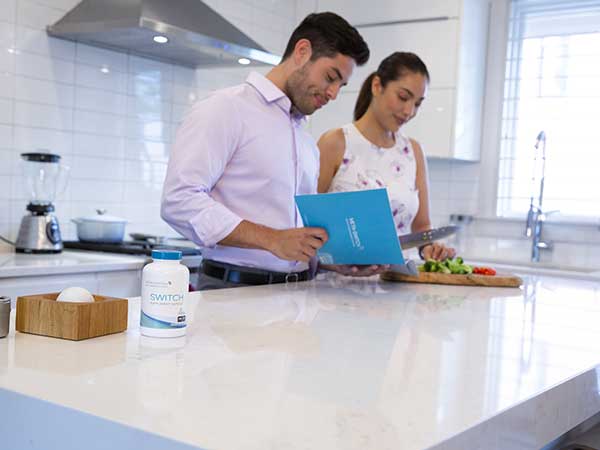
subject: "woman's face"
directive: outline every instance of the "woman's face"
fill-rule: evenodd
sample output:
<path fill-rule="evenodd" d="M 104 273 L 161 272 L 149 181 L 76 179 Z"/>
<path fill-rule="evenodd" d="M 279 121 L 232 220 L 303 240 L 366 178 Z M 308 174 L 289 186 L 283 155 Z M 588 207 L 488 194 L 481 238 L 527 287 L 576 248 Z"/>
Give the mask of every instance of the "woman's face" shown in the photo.
<path fill-rule="evenodd" d="M 373 82 L 374 100 L 373 104 L 376 116 L 384 128 L 389 131 L 396 132 L 402 126 L 414 117 L 425 98 L 427 91 L 427 80 L 425 76 L 419 73 L 410 72 L 406 72 L 401 78 L 388 82 L 384 88 L 377 77 Z"/>

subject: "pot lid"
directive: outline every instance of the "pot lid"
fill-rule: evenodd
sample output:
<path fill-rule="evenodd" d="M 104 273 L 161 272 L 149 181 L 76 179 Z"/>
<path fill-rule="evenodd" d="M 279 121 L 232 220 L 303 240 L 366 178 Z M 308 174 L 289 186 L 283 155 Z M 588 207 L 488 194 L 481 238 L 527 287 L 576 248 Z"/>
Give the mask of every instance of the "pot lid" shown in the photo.
<path fill-rule="evenodd" d="M 106 210 L 100 209 L 96 210 L 97 214 L 78 218 L 77 220 L 81 221 L 90 222 L 115 223 L 127 223 L 127 220 L 119 217 L 106 214 Z"/>

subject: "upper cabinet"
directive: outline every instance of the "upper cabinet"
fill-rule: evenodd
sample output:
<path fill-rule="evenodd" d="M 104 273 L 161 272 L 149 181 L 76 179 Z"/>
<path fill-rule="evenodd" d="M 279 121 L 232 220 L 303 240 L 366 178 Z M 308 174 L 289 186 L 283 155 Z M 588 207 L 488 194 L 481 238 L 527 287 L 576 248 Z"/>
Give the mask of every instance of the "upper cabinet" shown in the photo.
<path fill-rule="evenodd" d="M 427 65 L 431 78 L 427 96 L 417 116 L 403 128 L 403 132 L 420 143 L 428 157 L 472 161 L 479 160 L 479 153 L 485 74 L 489 0 L 409 1 L 376 0 L 370 9 L 366 7 L 364 2 L 335 0 L 321 0 L 319 4 L 319 10 L 337 12 L 356 25 L 371 49 L 371 56 L 367 65 L 356 69 L 347 87 L 343 89 L 337 100 L 329 104 L 310 118 L 310 130 L 317 139 L 326 130 L 351 122 L 353 108 L 362 82 L 371 72 L 375 71 L 381 60 L 395 51 L 409 51 L 418 54 Z"/>
<path fill-rule="evenodd" d="M 461 0 L 375 0 L 368 2 L 353 0 L 318 0 L 318 11 L 332 11 L 342 16 L 353 25 L 358 25 L 391 22 L 396 21 L 416 20 L 445 17 L 457 18 L 460 14 Z"/>

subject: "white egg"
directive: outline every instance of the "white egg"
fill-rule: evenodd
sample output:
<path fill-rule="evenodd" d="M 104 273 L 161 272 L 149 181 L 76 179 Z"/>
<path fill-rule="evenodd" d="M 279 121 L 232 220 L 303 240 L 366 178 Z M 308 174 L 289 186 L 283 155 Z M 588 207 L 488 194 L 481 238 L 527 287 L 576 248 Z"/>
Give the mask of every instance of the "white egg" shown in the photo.
<path fill-rule="evenodd" d="M 94 302 L 94 297 L 87 289 L 79 287 L 70 287 L 63 290 L 59 295 L 55 301 L 70 302 Z"/>

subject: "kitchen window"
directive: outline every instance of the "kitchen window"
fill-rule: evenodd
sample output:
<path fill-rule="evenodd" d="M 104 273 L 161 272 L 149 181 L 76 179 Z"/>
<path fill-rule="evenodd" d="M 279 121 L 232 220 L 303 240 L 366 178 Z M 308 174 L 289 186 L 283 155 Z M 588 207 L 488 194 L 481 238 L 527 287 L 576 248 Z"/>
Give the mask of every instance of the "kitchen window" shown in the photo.
<path fill-rule="evenodd" d="M 588 221 L 600 217 L 600 99 L 600 1 L 512 0 L 511 5 L 504 96 L 498 180 L 497 215 L 503 217 L 523 217 L 528 211 L 532 194 L 538 196 L 542 167 L 541 153 L 543 142 L 539 143 L 537 161 L 534 145 L 541 130 L 546 134 L 546 151 L 543 211 L 558 210 L 561 218 Z"/>

